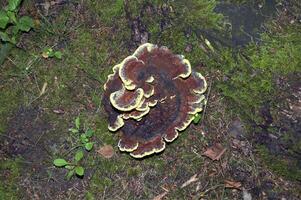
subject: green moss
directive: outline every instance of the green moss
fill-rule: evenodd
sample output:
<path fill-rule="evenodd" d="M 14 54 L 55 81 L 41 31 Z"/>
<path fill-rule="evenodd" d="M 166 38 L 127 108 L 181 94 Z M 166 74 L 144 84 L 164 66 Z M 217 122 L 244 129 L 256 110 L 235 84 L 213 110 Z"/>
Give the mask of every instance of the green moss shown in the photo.
<path fill-rule="evenodd" d="M 143 171 L 143 170 L 140 166 L 136 166 L 138 167 L 135 167 L 127 169 L 127 176 L 139 176 L 139 173 L 140 175 Z"/>
<path fill-rule="evenodd" d="M 166 166 L 166 164 L 163 158 L 158 156 L 153 156 L 146 159 L 145 160 L 145 167 L 150 167 L 158 172 L 163 172 Z"/>
<path fill-rule="evenodd" d="M 14 61 L 6 61 L 5 65 L 1 66 L 0 69 L 0 108 L 0 134 L 4 132 L 8 121 L 8 117 L 12 115 L 18 107 L 25 104 L 26 102 L 24 95 L 27 91 L 23 87 L 25 81 L 24 78 L 29 73 L 26 70 L 26 64 L 25 64 L 28 59 L 28 55 L 23 52 L 19 50 L 13 49 L 13 53 L 18 53 L 18 60 L 12 59 Z"/>
<path fill-rule="evenodd" d="M 258 153 L 265 164 L 266 165 L 273 171 L 277 174 L 291 180 L 301 180 L 301 170 L 298 166 L 297 160 L 288 160 L 284 157 L 273 155 L 269 152 L 269 151 L 265 146 L 259 145 L 257 148 Z"/>
<path fill-rule="evenodd" d="M 7 126 L 8 118 L 12 113 L 19 105 L 21 101 L 21 91 L 16 89 L 14 90 L 10 86 L 6 87 L 0 88 L 0 94 L 1 92 L 0 99 L 0 106 L 1 104 L 0 111 L 0 134 L 2 134 L 5 130 Z M 11 84 L 13 83 L 8 83 Z"/>
<path fill-rule="evenodd" d="M 90 187 L 89 185 L 89 190 L 92 194 L 96 194 L 100 192 L 103 192 L 104 190 L 109 188 L 113 186 L 114 178 L 113 174 L 119 174 L 121 169 L 125 167 L 122 165 L 122 161 L 117 161 L 113 159 L 110 160 L 106 159 L 101 159 L 97 164 L 97 168 L 91 180 Z"/>
<path fill-rule="evenodd" d="M 97 14 L 101 22 L 107 25 L 111 25 L 116 22 L 117 19 L 124 15 L 124 5 L 123 0 L 90 0 L 88 1 L 87 1 L 89 8 Z"/>
<path fill-rule="evenodd" d="M 214 0 L 208 1 L 203 0 L 199 1 L 187 0 L 189 1 L 174 1 L 172 5 L 175 10 L 175 15 L 178 22 L 177 26 L 181 26 L 184 28 L 193 27 L 191 28 L 212 29 L 219 29 L 222 27 L 221 22 L 222 24 L 223 15 L 218 13 L 214 12 L 214 10 L 218 2 Z"/>
<path fill-rule="evenodd" d="M 276 79 L 280 76 L 286 76 L 287 74 L 301 72 L 300 64 L 301 60 L 299 53 L 301 50 L 300 27 L 289 26 L 277 34 L 268 34 L 266 33 L 262 35 L 262 44 L 258 45 L 253 43 L 239 52 L 229 49 L 224 49 L 221 51 L 219 61 L 221 65 L 219 69 L 222 72 L 224 81 L 219 82 L 219 87 L 222 91 L 223 95 L 234 102 L 233 107 L 246 118 L 250 119 L 259 123 L 262 120 L 258 114 L 259 109 L 265 103 L 269 103 L 272 105 L 278 99 L 274 97 L 277 93 Z"/>
<path fill-rule="evenodd" d="M 0 178 L 0 199 L 20 199 L 20 192 L 21 192 L 17 184 L 18 181 L 20 176 L 21 161 L 18 157 L 14 159 L 10 159 L 0 160 L 1 162 L 0 169 L 1 173 Z"/>

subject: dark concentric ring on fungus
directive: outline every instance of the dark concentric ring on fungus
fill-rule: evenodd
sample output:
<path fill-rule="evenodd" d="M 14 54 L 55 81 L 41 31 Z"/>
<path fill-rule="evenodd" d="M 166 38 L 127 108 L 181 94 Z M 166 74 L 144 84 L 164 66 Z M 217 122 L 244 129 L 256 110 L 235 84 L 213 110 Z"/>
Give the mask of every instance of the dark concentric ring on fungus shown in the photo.
<path fill-rule="evenodd" d="M 207 88 L 207 84 L 205 79 L 200 73 L 192 71 L 189 61 L 180 55 L 175 55 L 165 47 L 160 47 L 147 43 L 142 45 L 130 56 L 126 58 L 119 64 L 113 67 L 113 73 L 108 76 L 108 79 L 104 86 L 103 103 L 105 110 L 108 114 L 109 123 L 108 127 L 110 131 L 121 131 L 121 137 L 118 146 L 121 151 L 130 152 L 130 155 L 136 158 L 141 158 L 145 156 L 160 152 L 164 150 L 166 145 L 165 142 L 171 142 L 177 138 L 179 133 L 187 128 L 193 120 L 196 113 L 201 112 L 206 102 L 204 94 Z"/>

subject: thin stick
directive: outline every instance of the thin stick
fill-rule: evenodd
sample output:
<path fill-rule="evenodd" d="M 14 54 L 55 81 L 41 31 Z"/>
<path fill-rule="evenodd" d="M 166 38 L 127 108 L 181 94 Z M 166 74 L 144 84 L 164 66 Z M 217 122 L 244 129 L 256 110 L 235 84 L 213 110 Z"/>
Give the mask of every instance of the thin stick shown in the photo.
<path fill-rule="evenodd" d="M 207 101 L 205 105 L 204 110 L 202 114 L 202 118 L 200 126 L 202 128 L 205 117 L 206 109 L 207 109 L 207 105 L 209 101 L 209 97 L 211 92 L 212 82 L 212 80 L 211 80 L 209 85 L 208 92 L 206 97 Z"/>

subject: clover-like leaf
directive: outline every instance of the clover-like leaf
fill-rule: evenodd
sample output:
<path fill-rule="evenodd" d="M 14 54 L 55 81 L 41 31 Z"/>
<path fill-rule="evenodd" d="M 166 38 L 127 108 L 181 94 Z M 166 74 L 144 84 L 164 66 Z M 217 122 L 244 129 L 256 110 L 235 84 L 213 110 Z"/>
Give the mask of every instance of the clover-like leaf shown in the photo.
<path fill-rule="evenodd" d="M 65 159 L 55 159 L 53 162 L 53 164 L 57 167 L 61 167 L 65 166 L 69 164 Z"/>
<path fill-rule="evenodd" d="M 25 17 L 21 17 L 17 24 L 18 28 L 23 31 L 27 32 L 32 28 L 34 24 L 32 18 L 31 18 L 27 16 L 23 16 Z"/>
<path fill-rule="evenodd" d="M 5 29 L 9 21 L 9 17 L 7 16 L 6 12 L 5 12 L 1 10 L 0 11 L 0 27 L 1 29 Z"/>
<path fill-rule="evenodd" d="M 7 13 L 6 13 L 10 20 L 12 22 L 16 24 L 17 22 L 16 13 L 11 11 L 7 11 Z"/>
<path fill-rule="evenodd" d="M 10 0 L 8 1 L 9 3 L 7 7 L 7 10 L 12 11 L 16 11 L 17 7 L 19 6 L 22 0 Z"/>
<path fill-rule="evenodd" d="M 75 169 L 75 173 L 79 176 L 83 176 L 84 174 L 84 168 L 80 166 L 77 166 Z"/>
<path fill-rule="evenodd" d="M 0 30 L 0 36 L 1 40 L 5 42 L 9 42 L 10 40 L 10 39 L 7 33 L 5 32 L 1 32 Z"/>

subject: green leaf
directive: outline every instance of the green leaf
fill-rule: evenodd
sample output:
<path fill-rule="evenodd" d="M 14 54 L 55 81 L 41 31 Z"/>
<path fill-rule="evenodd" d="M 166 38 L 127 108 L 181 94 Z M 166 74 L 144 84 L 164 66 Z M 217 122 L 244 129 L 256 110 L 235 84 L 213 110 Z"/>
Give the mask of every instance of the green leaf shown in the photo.
<path fill-rule="evenodd" d="M 74 169 L 74 166 L 72 165 L 66 165 L 65 168 L 70 170 Z"/>
<path fill-rule="evenodd" d="M 1 40 L 5 42 L 10 41 L 10 39 L 7 33 L 5 32 L 0 32 L 0 36 Z"/>
<path fill-rule="evenodd" d="M 9 17 L 7 15 L 4 11 L 0 10 L 0 27 L 1 29 L 5 29 L 9 21 Z"/>
<path fill-rule="evenodd" d="M 47 54 L 49 57 L 53 57 L 54 56 L 54 52 L 52 48 L 48 48 L 47 50 Z"/>
<path fill-rule="evenodd" d="M 67 174 L 66 176 L 67 180 L 70 180 L 71 178 L 74 174 L 75 170 L 70 170 Z"/>
<path fill-rule="evenodd" d="M 62 57 L 62 52 L 60 51 L 56 51 L 54 54 L 55 57 L 59 59 L 63 58 Z"/>
<path fill-rule="evenodd" d="M 29 16 L 25 16 L 21 18 L 20 19 L 17 24 L 17 26 L 18 26 L 20 30 L 28 32 L 33 26 L 34 23 L 33 22 L 32 18 L 28 17 Z"/>
<path fill-rule="evenodd" d="M 75 157 L 74 157 L 76 162 L 80 161 L 83 157 L 84 156 L 84 152 L 81 150 L 80 150 L 76 152 Z"/>
<path fill-rule="evenodd" d="M 71 128 L 68 130 L 75 134 L 76 133 L 80 132 L 78 131 L 80 130 L 73 128 Z"/>
<path fill-rule="evenodd" d="M 196 124 L 198 124 L 201 118 L 201 115 L 198 113 L 194 115 L 193 123 Z"/>
<path fill-rule="evenodd" d="M 9 0 L 9 5 L 8 3 L 7 9 L 10 11 L 15 11 L 20 4 L 22 0 Z"/>
<path fill-rule="evenodd" d="M 10 41 L 11 43 L 16 44 L 17 43 L 15 35 L 14 37 L 13 35 Z"/>
<path fill-rule="evenodd" d="M 93 148 L 94 142 L 89 142 L 85 144 L 85 148 L 88 152 L 89 151 Z"/>
<path fill-rule="evenodd" d="M 75 169 L 76 174 L 80 176 L 83 176 L 84 174 L 84 168 L 80 166 L 77 166 Z"/>
<path fill-rule="evenodd" d="M 89 138 L 93 136 L 94 135 L 94 131 L 91 129 L 87 129 L 85 133 L 85 135 Z"/>
<path fill-rule="evenodd" d="M 68 164 L 70 164 L 64 159 L 55 159 L 53 162 L 53 164 L 57 167 L 62 167 Z"/>
<path fill-rule="evenodd" d="M 80 129 L 80 118 L 78 116 L 75 120 L 75 125 L 77 129 Z"/>
<path fill-rule="evenodd" d="M 80 137 L 80 139 L 82 143 L 86 143 L 86 140 L 87 138 L 85 134 L 81 134 Z"/>
<path fill-rule="evenodd" d="M 16 13 L 11 11 L 7 11 L 7 13 L 6 13 L 12 23 L 13 22 L 15 25 L 17 23 L 16 14 Z"/>
<path fill-rule="evenodd" d="M 19 27 L 17 26 L 13 26 L 12 28 L 12 32 L 14 35 L 18 35 L 17 34 L 19 31 Z"/>

